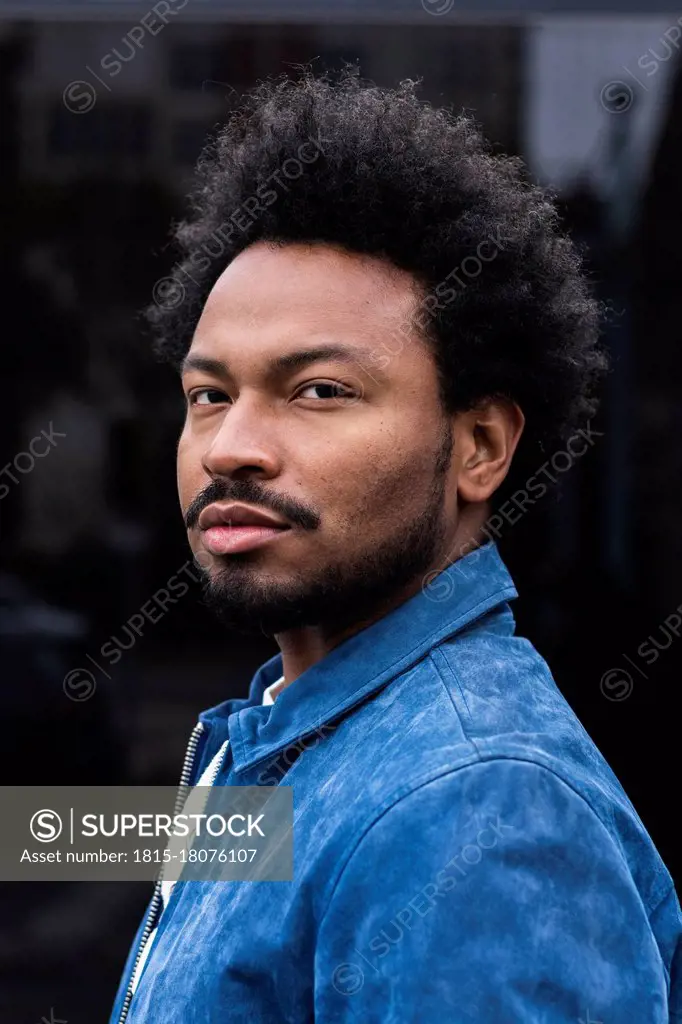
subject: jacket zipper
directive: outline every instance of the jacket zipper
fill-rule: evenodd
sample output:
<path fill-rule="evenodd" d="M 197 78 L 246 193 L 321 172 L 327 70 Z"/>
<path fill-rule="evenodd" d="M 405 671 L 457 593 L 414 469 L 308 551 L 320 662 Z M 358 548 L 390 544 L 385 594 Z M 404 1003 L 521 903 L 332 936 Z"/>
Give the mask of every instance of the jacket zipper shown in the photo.
<path fill-rule="evenodd" d="M 155 919 L 161 903 L 161 885 L 163 873 L 163 867 L 155 882 L 152 898 L 132 968 L 125 997 L 117 1024 L 124 1024 L 128 1014 L 133 994 L 133 978 L 146 943 L 153 928 Z M 185 754 L 174 810 L 174 816 L 179 813 L 185 801 L 186 795 L 182 790 L 189 785 L 192 772 L 194 759 L 198 742 L 204 730 L 204 725 L 199 720 L 192 730 Z"/>

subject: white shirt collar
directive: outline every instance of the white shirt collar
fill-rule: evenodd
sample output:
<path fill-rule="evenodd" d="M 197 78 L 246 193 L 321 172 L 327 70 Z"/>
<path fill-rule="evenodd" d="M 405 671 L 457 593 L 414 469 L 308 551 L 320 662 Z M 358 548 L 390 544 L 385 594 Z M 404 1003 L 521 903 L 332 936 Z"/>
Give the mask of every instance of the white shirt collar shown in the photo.
<path fill-rule="evenodd" d="M 272 705 L 277 695 L 284 686 L 284 674 L 279 679 L 274 682 L 264 690 L 262 701 L 262 705 Z"/>

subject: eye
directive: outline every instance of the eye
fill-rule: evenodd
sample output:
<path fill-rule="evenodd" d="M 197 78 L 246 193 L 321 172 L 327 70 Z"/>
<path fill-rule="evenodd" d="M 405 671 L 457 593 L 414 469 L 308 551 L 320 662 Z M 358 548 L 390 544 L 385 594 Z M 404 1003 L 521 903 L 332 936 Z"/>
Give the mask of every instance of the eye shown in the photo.
<path fill-rule="evenodd" d="M 227 396 L 220 390 L 213 388 L 197 388 L 188 394 L 188 402 L 190 406 L 205 406 L 219 404 L 227 400 Z"/>
<path fill-rule="evenodd" d="M 324 381 L 304 385 L 295 395 L 294 398 L 311 397 L 323 400 L 354 399 L 358 397 L 355 391 L 339 382 Z M 304 392 L 312 390 L 320 390 L 327 393 L 319 395 L 308 396 Z"/>

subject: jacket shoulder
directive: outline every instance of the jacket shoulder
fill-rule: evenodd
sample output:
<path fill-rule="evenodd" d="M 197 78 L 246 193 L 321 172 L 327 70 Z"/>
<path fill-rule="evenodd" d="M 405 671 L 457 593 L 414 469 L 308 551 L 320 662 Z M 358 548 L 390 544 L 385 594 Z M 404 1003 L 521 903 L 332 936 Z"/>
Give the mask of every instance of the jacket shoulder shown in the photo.
<path fill-rule="evenodd" d="M 559 690 L 544 659 L 527 639 L 509 634 L 504 628 L 488 630 L 474 628 L 447 640 L 431 650 L 421 662 L 386 689 L 377 702 L 375 734 L 382 752 L 381 765 L 374 773 L 376 796 L 383 807 L 427 781 L 479 763 L 497 763 L 491 777 L 499 787 L 512 786 L 513 771 L 504 770 L 514 764 L 537 770 L 528 777 L 544 778 L 546 773 L 573 792 L 600 823 L 628 865 L 645 905 L 652 911 L 671 889 L 672 879 L 636 811 L 614 773 Z"/>

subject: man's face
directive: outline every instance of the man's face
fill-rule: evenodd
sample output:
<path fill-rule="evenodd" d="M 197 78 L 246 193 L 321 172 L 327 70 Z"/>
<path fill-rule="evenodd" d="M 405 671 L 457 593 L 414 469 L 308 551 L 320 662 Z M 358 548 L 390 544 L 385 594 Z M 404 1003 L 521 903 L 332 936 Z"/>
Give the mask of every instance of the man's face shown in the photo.
<path fill-rule="evenodd" d="M 442 412 L 434 357 L 416 332 L 408 336 L 404 327 L 419 300 L 411 276 L 378 259 L 349 254 L 323 244 L 273 246 L 260 242 L 243 251 L 225 270 L 210 293 L 196 329 L 183 374 L 183 387 L 189 406 L 178 449 L 178 486 L 191 548 L 204 571 L 205 597 L 224 622 L 239 628 L 275 634 L 292 628 L 329 622 L 332 627 L 359 621 L 382 603 L 417 590 L 422 577 L 446 548 L 456 520 L 456 489 L 450 477 L 451 421 Z M 267 512 L 288 528 L 268 531 L 229 524 L 237 519 L 225 506 L 235 500 Z"/>

